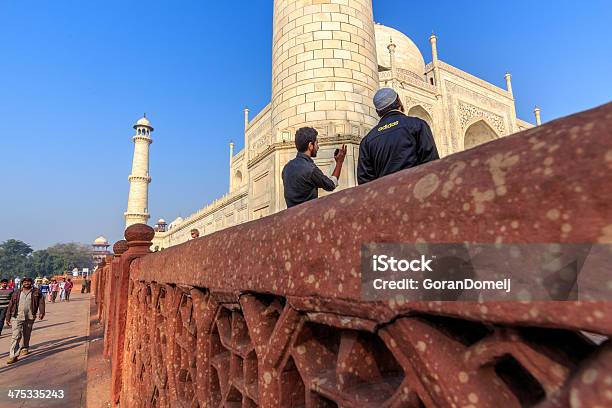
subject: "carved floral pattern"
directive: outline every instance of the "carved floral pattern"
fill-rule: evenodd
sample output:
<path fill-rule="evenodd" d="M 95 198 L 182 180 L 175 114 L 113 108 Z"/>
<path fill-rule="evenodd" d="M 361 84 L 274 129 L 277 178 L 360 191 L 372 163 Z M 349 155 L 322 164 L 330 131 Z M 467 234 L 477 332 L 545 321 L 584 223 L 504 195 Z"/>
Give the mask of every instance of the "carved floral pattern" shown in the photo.
<path fill-rule="evenodd" d="M 402 100 L 406 108 L 406 112 L 407 112 L 412 108 L 416 106 L 420 106 L 427 111 L 428 114 L 433 118 L 434 114 L 433 113 L 433 105 L 413 98 L 411 96 L 403 94 L 405 95 L 402 96 Z"/>
<path fill-rule="evenodd" d="M 483 110 L 473 105 L 464 102 L 460 102 L 459 105 L 460 122 L 462 130 L 464 130 L 477 118 L 483 119 L 497 131 L 499 135 L 506 135 L 506 130 L 503 117 L 488 111 Z"/>

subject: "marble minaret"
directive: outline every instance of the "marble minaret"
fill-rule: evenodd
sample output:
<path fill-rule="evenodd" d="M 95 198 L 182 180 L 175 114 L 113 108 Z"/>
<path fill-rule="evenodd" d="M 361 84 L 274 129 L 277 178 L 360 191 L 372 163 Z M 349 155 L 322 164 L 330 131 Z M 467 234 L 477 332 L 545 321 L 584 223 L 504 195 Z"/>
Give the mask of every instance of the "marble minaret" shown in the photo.
<path fill-rule="evenodd" d="M 146 224 L 150 216 L 148 209 L 148 186 L 151 181 L 149 174 L 149 146 L 153 141 L 150 134 L 154 130 L 146 116 L 137 121 L 134 127 L 136 133 L 133 137 L 134 145 L 134 151 L 132 167 L 132 171 L 129 177 L 130 186 L 127 210 L 124 214 L 126 224 L 126 228 L 134 224 L 141 223 Z"/>

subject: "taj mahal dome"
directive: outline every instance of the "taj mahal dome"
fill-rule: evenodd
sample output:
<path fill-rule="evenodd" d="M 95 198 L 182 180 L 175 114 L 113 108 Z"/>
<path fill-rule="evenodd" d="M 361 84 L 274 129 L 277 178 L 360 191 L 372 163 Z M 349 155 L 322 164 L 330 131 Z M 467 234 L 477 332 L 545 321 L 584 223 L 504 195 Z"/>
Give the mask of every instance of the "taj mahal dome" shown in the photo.
<path fill-rule="evenodd" d="M 179 217 L 168 224 L 162 218 L 155 226 L 153 248 L 159 250 L 190 240 L 190 229 L 197 228 L 201 236 L 285 210 L 281 172 L 284 165 L 296 155 L 293 136 L 299 127 L 312 126 L 318 130 L 320 150 L 315 162 L 324 172 L 331 173 L 334 164 L 333 153 L 338 144 L 347 144 L 348 150 L 337 190 L 357 186 L 356 170 L 360 139 L 379 121 L 371 100 L 379 87 L 392 87 L 399 93 L 408 115 L 422 118 L 431 127 L 441 157 L 446 156 L 535 126 L 517 118 L 510 74 L 505 74 L 506 89 L 500 88 L 439 59 L 436 35 L 430 36 L 431 54 L 426 57 L 410 38 L 393 28 L 373 22 L 372 0 L 275 0 L 272 66 L 272 101 L 252 118 L 248 109 L 244 110 L 244 148 L 236 152 L 231 142 L 229 151 L 229 191 L 217 200 L 185 218 Z M 134 158 L 130 180 L 130 194 L 125 215 L 126 225 L 148 221 L 148 186 L 150 182 L 148 152 L 152 139 L 153 126 L 146 117 L 134 124 Z M 540 122 L 539 109 L 535 108 L 536 124 Z"/>

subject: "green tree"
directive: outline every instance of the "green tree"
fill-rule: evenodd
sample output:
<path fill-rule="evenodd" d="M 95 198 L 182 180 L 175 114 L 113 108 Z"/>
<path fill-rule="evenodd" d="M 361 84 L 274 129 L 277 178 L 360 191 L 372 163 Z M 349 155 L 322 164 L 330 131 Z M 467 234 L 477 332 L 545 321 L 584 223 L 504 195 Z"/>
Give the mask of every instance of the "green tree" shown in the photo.
<path fill-rule="evenodd" d="M 33 252 L 31 259 L 31 263 L 33 274 L 36 276 L 46 276 L 48 277 L 57 274 L 54 256 L 49 253 L 47 249 L 44 249 Z"/>
<path fill-rule="evenodd" d="M 29 257 L 33 250 L 30 246 L 22 241 L 13 239 L 10 239 L 0 244 L 0 277 L 9 279 L 16 277 L 31 276 L 32 272 L 28 267 L 29 261 L 28 263 Z"/>
<path fill-rule="evenodd" d="M 77 243 L 66 243 L 56 244 L 46 249 L 34 251 L 28 244 L 18 240 L 10 239 L 0 245 L 0 277 L 9 279 L 17 277 L 29 276 L 32 277 L 61 275 L 74 269 L 93 268 L 93 261 L 90 246 Z"/>
<path fill-rule="evenodd" d="M 75 268 L 86 268 L 93 269 L 93 261 L 90 246 L 73 242 L 71 243 L 56 244 L 46 249 L 52 259 L 51 262 L 56 273 L 62 273 L 65 271 L 70 271 Z"/>

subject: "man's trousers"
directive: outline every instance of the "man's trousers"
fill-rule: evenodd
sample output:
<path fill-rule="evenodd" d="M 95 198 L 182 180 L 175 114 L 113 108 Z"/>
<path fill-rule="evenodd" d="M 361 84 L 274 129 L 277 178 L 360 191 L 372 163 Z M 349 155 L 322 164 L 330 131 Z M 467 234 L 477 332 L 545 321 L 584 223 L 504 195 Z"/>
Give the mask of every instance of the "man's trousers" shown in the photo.
<path fill-rule="evenodd" d="M 35 320 L 18 320 L 15 318 L 11 318 L 12 335 L 11 344 L 9 352 L 9 357 L 17 357 L 21 349 L 28 349 L 33 326 Z"/>
<path fill-rule="evenodd" d="M 8 307 L 2 307 L 4 308 L 0 308 L 0 335 L 2 331 L 5 323 L 6 314 Z"/>

